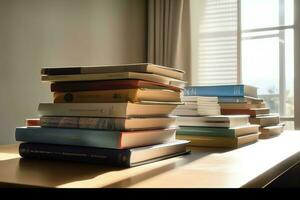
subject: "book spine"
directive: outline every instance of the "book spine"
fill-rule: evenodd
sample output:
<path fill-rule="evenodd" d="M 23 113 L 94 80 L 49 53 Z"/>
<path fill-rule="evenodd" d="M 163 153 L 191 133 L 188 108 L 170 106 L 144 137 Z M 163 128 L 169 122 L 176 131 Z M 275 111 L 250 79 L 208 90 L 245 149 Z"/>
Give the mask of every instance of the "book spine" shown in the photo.
<path fill-rule="evenodd" d="M 29 127 L 25 128 L 16 128 L 15 137 L 16 141 L 36 143 L 57 144 L 64 145 L 81 146 L 90 147 L 105 148 L 120 149 L 121 137 L 121 133 L 118 131 L 106 131 L 79 129 L 54 128 L 32 128 Z"/>
<path fill-rule="evenodd" d="M 39 106 L 38 110 L 40 115 L 43 116 L 68 116 L 89 117 L 126 117 L 127 111 L 127 104 L 123 103 L 117 103 L 117 105 L 113 103 L 101 103 L 103 104 L 95 103 L 84 103 L 79 105 L 79 103 L 73 104 L 66 103 L 52 104 L 48 104 L 40 103 Z"/>
<path fill-rule="evenodd" d="M 109 118 L 96 118 L 76 117 L 41 117 L 40 120 L 40 125 L 43 127 L 64 128 L 69 128 L 90 129 L 94 129 L 113 130 L 125 130 L 125 120 L 123 119 Z"/>
<path fill-rule="evenodd" d="M 70 146 L 58 145 L 54 145 L 35 143 L 21 143 L 19 147 L 19 154 L 24 158 L 51 159 L 49 160 L 62 160 L 67 161 L 82 162 L 96 164 L 110 165 L 124 167 L 130 167 L 130 150 L 119 150 L 96 148 L 91 148 Z"/>
<path fill-rule="evenodd" d="M 127 103 L 128 101 L 132 102 L 136 102 L 138 100 L 136 95 L 137 91 L 138 90 L 105 90 L 103 91 L 98 91 L 78 92 L 73 92 L 63 93 L 55 92 L 54 95 L 54 103 L 97 103 L 116 102 L 122 102 Z"/>
<path fill-rule="evenodd" d="M 185 88 L 185 92 L 184 95 L 187 96 L 222 96 L 241 97 L 245 95 L 244 92 L 244 86 L 240 85 L 236 85 L 232 86 L 212 86 L 208 87 L 204 86 L 204 87 L 199 86 L 193 87 L 189 87 Z"/>

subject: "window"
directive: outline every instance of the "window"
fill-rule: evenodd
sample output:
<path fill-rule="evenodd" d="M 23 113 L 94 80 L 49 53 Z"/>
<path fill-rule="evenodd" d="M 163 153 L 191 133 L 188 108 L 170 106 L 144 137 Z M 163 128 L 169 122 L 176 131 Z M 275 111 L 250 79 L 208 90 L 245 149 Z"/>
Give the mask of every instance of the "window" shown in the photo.
<path fill-rule="evenodd" d="M 280 113 L 282 120 L 288 125 L 287 129 L 293 129 L 294 113 L 294 0 L 191 0 L 192 40 L 192 85 L 207 85 L 230 84 L 242 83 L 257 86 L 260 97 L 264 98 L 270 108 L 272 113 Z"/>
<path fill-rule="evenodd" d="M 271 110 L 271 112 L 278 113 L 282 116 L 282 120 L 293 121 L 294 113 L 294 19 L 294 4 L 294 0 L 241 0 L 241 27 L 242 31 L 241 54 L 241 74 L 242 76 L 241 81 L 246 84 L 254 85 L 259 88 L 259 95 L 264 98 Z M 292 123 L 287 123 L 289 129 L 293 129 Z"/>

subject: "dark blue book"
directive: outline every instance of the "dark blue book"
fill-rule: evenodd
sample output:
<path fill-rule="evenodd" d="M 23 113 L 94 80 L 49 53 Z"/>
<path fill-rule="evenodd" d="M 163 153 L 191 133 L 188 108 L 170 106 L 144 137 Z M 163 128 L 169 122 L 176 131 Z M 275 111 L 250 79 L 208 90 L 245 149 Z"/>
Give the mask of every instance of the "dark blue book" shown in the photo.
<path fill-rule="evenodd" d="M 186 87 L 184 93 L 185 96 L 214 96 L 233 97 L 244 97 L 246 96 L 253 97 L 257 98 L 257 88 L 252 86 L 244 85 L 221 85 L 217 86 L 194 86 Z"/>
<path fill-rule="evenodd" d="M 144 146 L 158 144 L 168 142 L 176 140 L 175 139 L 176 128 L 163 129 L 157 130 L 133 131 L 111 131 L 103 130 L 81 129 L 57 128 L 24 127 L 17 127 L 15 133 L 16 141 L 36 143 L 54 144 L 67 145 L 78 146 L 93 147 L 102 148 L 123 149 Z"/>
<path fill-rule="evenodd" d="M 50 144 L 30 143 L 21 143 L 19 147 L 19 154 L 24 158 L 58 160 L 79 162 L 95 164 L 115 166 L 122 167 L 132 167 L 169 158 L 187 153 L 186 146 L 189 142 L 184 140 L 175 141 L 163 144 L 149 146 L 137 148 L 119 150 L 117 149 L 98 148 L 86 147 L 75 146 L 59 145 Z"/>

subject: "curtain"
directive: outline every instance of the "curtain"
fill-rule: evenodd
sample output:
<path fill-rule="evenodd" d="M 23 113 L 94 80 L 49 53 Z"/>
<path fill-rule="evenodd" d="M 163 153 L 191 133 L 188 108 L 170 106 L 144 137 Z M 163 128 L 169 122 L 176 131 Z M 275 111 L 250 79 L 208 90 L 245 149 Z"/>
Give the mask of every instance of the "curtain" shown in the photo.
<path fill-rule="evenodd" d="M 148 54 L 147 59 L 149 63 L 152 63 L 165 66 L 172 67 L 184 70 L 187 73 L 185 78 L 187 82 L 190 82 L 191 51 L 190 16 L 190 0 L 148 0 Z"/>

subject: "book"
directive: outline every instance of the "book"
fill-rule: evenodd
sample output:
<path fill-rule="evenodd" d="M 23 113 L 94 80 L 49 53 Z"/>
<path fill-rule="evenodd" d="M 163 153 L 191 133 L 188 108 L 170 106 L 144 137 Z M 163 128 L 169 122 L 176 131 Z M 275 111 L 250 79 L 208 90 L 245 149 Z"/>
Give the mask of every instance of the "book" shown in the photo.
<path fill-rule="evenodd" d="M 26 123 L 25 121 L 26 126 L 27 126 L 30 127 L 28 126 L 33 127 L 40 126 L 40 119 L 36 118 L 37 119 L 26 119 Z"/>
<path fill-rule="evenodd" d="M 261 126 L 260 131 L 261 133 L 259 137 L 261 139 L 265 139 L 275 136 L 277 136 L 284 132 L 284 130 L 285 124 L 282 123 L 274 126 L 262 127 Z"/>
<path fill-rule="evenodd" d="M 193 117 L 185 116 L 181 116 L 176 119 L 176 124 L 179 126 L 188 126 L 207 127 L 225 127 L 230 128 L 234 127 L 239 126 L 249 125 L 249 116 L 247 115 L 232 115 L 228 116 L 222 115 L 224 116 L 203 116 Z"/>
<path fill-rule="evenodd" d="M 276 125 L 280 123 L 280 119 L 279 115 L 271 114 L 269 115 L 262 116 L 250 117 L 249 120 L 251 124 L 258 124 L 262 126 L 262 127 Z"/>
<path fill-rule="evenodd" d="M 139 117 L 168 116 L 176 108 L 177 104 L 156 104 L 138 103 L 140 104 L 134 103 L 72 103 L 40 103 L 38 109 L 39 114 L 42 116 L 66 116 L 89 117 L 119 117 L 123 118 L 132 117 Z"/>
<path fill-rule="evenodd" d="M 119 149 L 123 149 L 144 146 L 163 143 L 167 142 L 174 141 L 175 138 L 176 128 L 162 129 L 156 130 L 134 131 L 114 131 L 102 130 L 80 129 L 54 128 L 28 127 L 17 127 L 15 133 L 16 141 L 36 143 L 58 144 L 63 145 L 68 145 L 90 147 L 106 148 Z"/>
<path fill-rule="evenodd" d="M 115 72 L 117 73 L 113 73 L 91 74 L 82 74 L 60 75 L 42 75 L 41 78 L 42 81 L 58 82 L 79 81 L 90 81 L 107 80 L 111 80 L 130 79 L 136 79 L 155 82 L 172 86 L 182 89 L 184 89 L 185 83 L 184 81 L 163 76 L 154 74 L 143 73 L 131 72 Z"/>
<path fill-rule="evenodd" d="M 177 102 L 181 102 L 181 96 L 180 92 L 176 92 L 171 90 L 149 89 L 139 88 L 141 89 L 123 89 L 92 91 L 68 92 L 64 93 L 60 92 L 54 92 L 53 97 L 54 95 L 54 103 L 100 103 L 121 102 L 133 102 L 131 103 L 146 101 Z"/>
<path fill-rule="evenodd" d="M 177 135 L 176 138 L 180 140 L 188 140 L 190 141 L 189 146 L 206 147 L 214 147 L 233 148 L 238 148 L 248 144 L 251 144 L 257 142 L 259 138 L 259 133 L 254 133 L 250 134 L 238 137 L 219 137 L 205 136 L 201 136 L 181 135 Z"/>
<path fill-rule="evenodd" d="M 184 95 L 187 96 L 228 96 L 232 97 L 233 96 L 242 97 L 246 96 L 253 97 L 257 98 L 257 88 L 252 86 L 246 85 L 219 85 L 215 86 L 194 86 L 186 87 L 185 90 Z"/>
<path fill-rule="evenodd" d="M 246 125 L 244 126 L 235 127 L 229 128 L 209 127 L 185 127 L 181 126 L 177 131 L 177 135 L 186 135 L 201 136 L 205 136 L 224 137 L 237 137 L 253 133 L 258 133 L 259 131 L 259 125 Z"/>
<path fill-rule="evenodd" d="M 222 116 L 223 115 L 246 115 L 255 116 L 263 114 L 269 114 L 270 112 L 269 108 L 254 108 L 250 109 L 221 109 Z"/>
<path fill-rule="evenodd" d="M 57 82 L 51 83 L 51 92 L 69 92 L 86 91 L 105 90 L 124 89 L 135 89 L 139 88 L 156 89 L 167 89 L 179 92 L 181 91 L 181 89 L 177 87 L 171 86 L 166 84 L 162 84 L 150 81 L 136 80 L 104 80 L 102 81 L 88 81 L 66 82 Z"/>
<path fill-rule="evenodd" d="M 205 101 L 205 102 L 224 103 L 263 103 L 264 101 L 263 99 L 259 98 L 250 97 L 246 96 L 235 96 L 237 97 L 231 96 L 183 96 L 182 99 L 185 102 L 201 102 Z"/>
<path fill-rule="evenodd" d="M 43 67 L 41 70 L 41 74 L 44 75 L 60 75 L 81 74 L 95 74 L 123 72 L 135 72 L 150 73 L 171 77 L 173 78 L 182 80 L 183 79 L 184 71 L 174 68 L 157 65 L 149 63 L 138 63 L 134 64 L 129 64 L 113 65 L 91 66 L 75 66 L 53 67 Z"/>
<path fill-rule="evenodd" d="M 244 109 L 261 108 L 266 108 L 266 104 L 264 103 L 253 104 L 245 103 L 221 103 L 219 104 L 222 110 L 223 109 Z"/>
<path fill-rule="evenodd" d="M 62 145 L 51 144 L 31 143 L 21 143 L 19 147 L 19 153 L 24 159 L 28 158 L 58 160 L 80 162 L 121 167 L 133 167 L 177 156 L 183 155 L 190 152 L 185 148 L 189 141 L 182 141 L 178 140 L 172 142 L 161 144 L 154 145 L 143 147 L 119 150 L 117 149 L 97 148 L 87 147 L 74 146 Z"/>
<path fill-rule="evenodd" d="M 52 117 L 42 116 L 40 119 L 40 127 L 57 128 L 66 128 L 89 129 L 112 130 L 137 130 L 158 129 L 167 128 L 175 125 L 176 119 L 175 117 L 167 117 L 145 118 L 102 118 L 80 117 L 58 117 L 54 116 Z"/>

